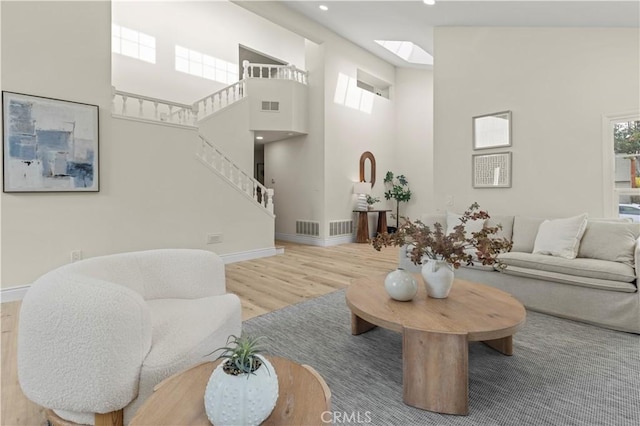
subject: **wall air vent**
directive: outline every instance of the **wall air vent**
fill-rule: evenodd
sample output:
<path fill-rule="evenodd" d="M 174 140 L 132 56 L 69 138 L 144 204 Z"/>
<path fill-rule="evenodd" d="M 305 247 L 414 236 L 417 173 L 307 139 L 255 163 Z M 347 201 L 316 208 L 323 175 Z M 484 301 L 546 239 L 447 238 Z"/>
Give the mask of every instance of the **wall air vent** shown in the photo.
<path fill-rule="evenodd" d="M 353 233 L 353 221 L 350 219 L 346 220 L 338 220 L 329 222 L 329 236 L 352 235 Z"/>
<path fill-rule="evenodd" d="M 308 221 L 296 220 L 296 234 L 301 235 L 315 236 L 319 236 L 319 222 L 313 221 Z"/>
<path fill-rule="evenodd" d="M 262 101 L 261 104 L 261 110 L 264 111 L 279 112 L 279 102 L 277 101 Z"/>

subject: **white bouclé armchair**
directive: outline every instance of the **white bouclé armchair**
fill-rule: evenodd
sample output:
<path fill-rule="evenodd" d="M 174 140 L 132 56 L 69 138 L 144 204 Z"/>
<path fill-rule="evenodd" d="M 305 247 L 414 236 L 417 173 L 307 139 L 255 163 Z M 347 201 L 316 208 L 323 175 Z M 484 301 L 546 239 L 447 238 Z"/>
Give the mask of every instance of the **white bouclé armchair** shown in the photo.
<path fill-rule="evenodd" d="M 109 413 L 123 410 L 124 424 L 128 424 L 138 408 L 153 391 L 153 387 L 168 376 L 215 357 L 211 352 L 226 344 L 228 336 L 241 334 L 241 309 L 239 297 L 226 293 L 224 265 L 220 257 L 208 251 L 183 249 L 163 249 L 119 254 L 92 258 L 63 266 L 44 275 L 33 284 L 23 300 L 20 313 L 18 343 L 18 372 L 20 384 L 26 396 L 39 405 L 51 409 L 62 419 L 82 424 L 94 424 L 95 413 Z"/>

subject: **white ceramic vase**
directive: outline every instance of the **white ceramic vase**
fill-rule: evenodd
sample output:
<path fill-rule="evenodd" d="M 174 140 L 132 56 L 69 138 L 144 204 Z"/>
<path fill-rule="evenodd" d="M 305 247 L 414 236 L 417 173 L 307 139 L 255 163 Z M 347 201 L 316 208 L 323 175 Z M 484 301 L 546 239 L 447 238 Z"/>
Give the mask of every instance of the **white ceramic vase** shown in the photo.
<path fill-rule="evenodd" d="M 278 397 L 278 379 L 273 365 L 263 357 L 258 355 L 263 364 L 251 375 L 242 374 L 237 376 L 226 374 L 222 369 L 224 362 L 220 363 L 213 372 L 206 387 L 204 397 L 205 411 L 210 422 L 217 426 L 228 426 L 233 425 L 252 426 L 261 424 L 273 411 Z"/>
<path fill-rule="evenodd" d="M 398 269 L 389 273 L 385 279 L 385 289 L 391 298 L 398 301 L 409 301 L 415 296 L 418 290 L 418 285 L 415 279 L 412 275 L 401 268 Z"/>
<path fill-rule="evenodd" d="M 448 295 L 453 285 L 454 275 L 453 267 L 448 263 L 442 260 L 433 260 L 431 259 L 422 265 L 421 273 L 425 283 L 425 286 L 428 296 L 434 298 L 446 298 Z"/>

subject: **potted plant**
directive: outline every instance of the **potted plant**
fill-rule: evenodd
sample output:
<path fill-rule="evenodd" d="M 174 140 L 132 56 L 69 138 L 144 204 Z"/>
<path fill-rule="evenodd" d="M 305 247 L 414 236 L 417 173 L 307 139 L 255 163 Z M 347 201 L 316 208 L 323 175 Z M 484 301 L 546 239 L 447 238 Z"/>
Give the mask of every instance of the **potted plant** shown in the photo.
<path fill-rule="evenodd" d="M 497 256 L 501 252 L 511 250 L 512 242 L 508 239 L 494 237 L 502 226 L 490 227 L 483 227 L 479 232 L 465 233 L 465 224 L 471 220 L 485 220 L 491 217 L 486 211 L 480 210 L 478 203 L 473 203 L 460 218 L 461 223 L 453 227 L 453 232 L 447 234 L 443 225 L 439 223 L 433 224 L 433 229 L 418 220 L 413 222 L 407 218 L 394 234 L 385 233 L 379 234 L 372 240 L 372 244 L 375 249 L 380 251 L 382 247 L 411 245 L 411 259 L 414 264 L 422 266 L 422 274 L 428 294 L 435 298 L 443 298 L 447 296 L 453 282 L 454 275 L 453 270 L 464 264 L 469 265 L 479 262 L 483 265 L 495 265 L 503 267 Z"/>
<path fill-rule="evenodd" d="M 266 358 L 259 354 L 263 350 L 259 344 L 259 338 L 254 338 L 244 335 L 238 336 L 230 335 L 227 341 L 227 347 L 220 348 L 213 352 L 224 351 L 217 359 L 224 359 L 214 370 L 205 389 L 205 410 L 210 421 L 217 426 L 234 425 L 259 425 L 267 418 L 274 409 L 278 396 L 278 380 L 275 370 L 272 365 Z"/>
<path fill-rule="evenodd" d="M 384 181 L 385 185 L 390 188 L 384 194 L 386 200 L 392 199 L 396 200 L 396 211 L 395 215 L 396 219 L 396 231 L 399 226 L 399 206 L 400 202 L 408 202 L 411 198 L 412 194 L 408 186 L 408 182 L 404 175 L 395 176 L 391 171 L 388 171 L 385 176 Z"/>
<path fill-rule="evenodd" d="M 373 197 L 369 195 L 366 196 L 366 201 L 368 205 L 368 210 L 373 210 L 373 205 L 381 200 L 377 197 Z"/>

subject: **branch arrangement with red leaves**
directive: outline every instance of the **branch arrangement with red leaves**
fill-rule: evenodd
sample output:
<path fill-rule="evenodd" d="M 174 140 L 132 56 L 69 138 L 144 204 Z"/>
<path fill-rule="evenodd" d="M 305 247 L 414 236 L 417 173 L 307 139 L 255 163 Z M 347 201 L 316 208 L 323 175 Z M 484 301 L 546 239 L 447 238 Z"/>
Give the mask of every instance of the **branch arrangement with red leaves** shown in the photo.
<path fill-rule="evenodd" d="M 424 258 L 445 261 L 457 269 L 463 264 L 472 265 L 476 262 L 480 262 L 484 265 L 492 265 L 503 266 L 497 257 L 499 253 L 509 251 L 512 246 L 512 242 L 505 238 L 498 238 L 494 236 L 502 229 L 501 225 L 493 227 L 483 227 L 479 232 L 465 233 L 465 224 L 471 220 L 485 220 L 490 218 L 488 212 L 481 210 L 478 203 L 473 203 L 463 214 L 460 218 L 461 223 L 453 227 L 453 232 L 447 234 L 442 224 L 436 222 L 432 228 L 426 225 L 419 220 L 413 221 L 403 217 L 404 222 L 395 233 L 390 234 L 385 232 L 377 235 L 372 242 L 373 247 L 380 252 L 382 247 L 410 245 L 413 247 L 410 254 L 411 259 L 414 264 L 419 265 L 423 263 Z"/>

